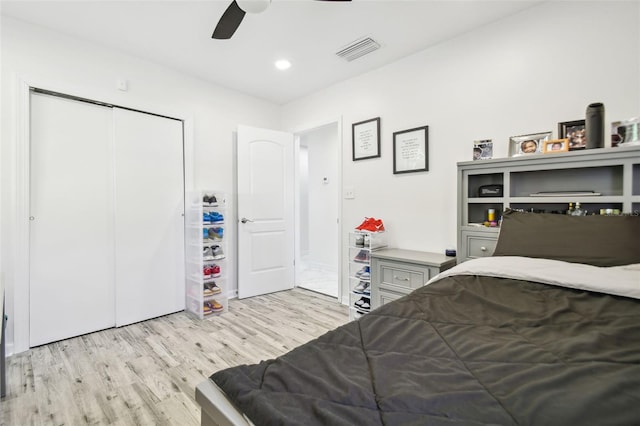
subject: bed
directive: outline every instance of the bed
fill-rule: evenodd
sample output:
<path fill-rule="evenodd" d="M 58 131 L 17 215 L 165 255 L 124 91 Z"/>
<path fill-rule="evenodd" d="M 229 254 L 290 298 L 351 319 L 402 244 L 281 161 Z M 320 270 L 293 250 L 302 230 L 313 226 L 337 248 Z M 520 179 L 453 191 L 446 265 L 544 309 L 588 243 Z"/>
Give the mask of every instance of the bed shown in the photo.
<path fill-rule="evenodd" d="M 409 295 L 381 307 L 279 357 L 252 365 L 242 365 L 219 371 L 197 387 L 196 398 L 202 408 L 202 424 L 309 425 L 521 425 L 640 425 L 640 216 L 580 217 L 510 212 L 505 214 L 494 256 L 465 262 L 443 273 Z"/>

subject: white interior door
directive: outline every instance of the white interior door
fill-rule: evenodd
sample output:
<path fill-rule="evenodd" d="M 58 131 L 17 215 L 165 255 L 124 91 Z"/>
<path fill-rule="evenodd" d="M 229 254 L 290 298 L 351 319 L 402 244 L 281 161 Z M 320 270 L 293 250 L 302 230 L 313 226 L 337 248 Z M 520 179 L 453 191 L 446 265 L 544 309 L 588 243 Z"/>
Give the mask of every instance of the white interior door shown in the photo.
<path fill-rule="evenodd" d="M 114 107 L 116 196 L 115 201 L 116 324 L 120 326 L 174 312 L 184 309 L 185 269 L 184 244 L 184 183 L 183 160 L 183 133 L 181 121 Z"/>
<path fill-rule="evenodd" d="M 115 326 L 113 271 L 114 259 L 112 237 L 112 171 L 110 167 L 112 140 L 112 112 L 110 108 L 48 95 L 31 93 L 30 137 L 30 224 L 29 331 L 31 347 Z"/>
<path fill-rule="evenodd" d="M 243 298 L 293 288 L 294 282 L 294 191 L 293 134 L 244 126 L 239 126 L 237 142 L 238 204 L 239 229 L 238 248 L 238 297 Z"/>

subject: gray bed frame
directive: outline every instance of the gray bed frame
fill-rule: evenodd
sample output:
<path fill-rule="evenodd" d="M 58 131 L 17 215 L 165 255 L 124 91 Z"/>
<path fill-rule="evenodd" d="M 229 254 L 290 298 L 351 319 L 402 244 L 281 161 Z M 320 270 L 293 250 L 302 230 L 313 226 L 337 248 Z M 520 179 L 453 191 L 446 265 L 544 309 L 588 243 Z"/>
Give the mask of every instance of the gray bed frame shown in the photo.
<path fill-rule="evenodd" d="M 236 407 L 227 397 L 225 393 L 211 380 L 207 379 L 196 386 L 196 400 L 201 407 L 201 426 L 253 426 L 253 423 L 240 411 Z"/>

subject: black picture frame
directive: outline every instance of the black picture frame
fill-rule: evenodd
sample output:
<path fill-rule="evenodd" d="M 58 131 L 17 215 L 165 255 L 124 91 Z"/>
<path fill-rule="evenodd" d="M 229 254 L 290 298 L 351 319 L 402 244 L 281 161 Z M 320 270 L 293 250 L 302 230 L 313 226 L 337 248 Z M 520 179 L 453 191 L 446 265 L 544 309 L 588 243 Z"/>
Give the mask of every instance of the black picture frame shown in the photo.
<path fill-rule="evenodd" d="M 393 173 L 398 174 L 424 171 L 428 171 L 429 160 L 428 151 L 428 126 L 423 126 L 393 133 Z"/>
<path fill-rule="evenodd" d="M 380 157 L 380 116 L 352 124 L 352 157 L 353 161 L 361 160 Z"/>
<path fill-rule="evenodd" d="M 572 151 L 586 149 L 587 142 L 586 135 L 586 120 L 572 120 L 574 121 L 560 122 L 558 124 L 558 139 L 563 139 L 565 138 L 569 139 L 569 151 Z"/>

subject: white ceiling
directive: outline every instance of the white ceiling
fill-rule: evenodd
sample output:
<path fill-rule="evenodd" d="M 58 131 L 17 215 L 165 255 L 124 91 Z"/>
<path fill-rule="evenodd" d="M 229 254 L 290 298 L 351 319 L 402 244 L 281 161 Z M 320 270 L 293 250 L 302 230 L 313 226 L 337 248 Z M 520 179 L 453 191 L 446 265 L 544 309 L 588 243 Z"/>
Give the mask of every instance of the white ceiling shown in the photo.
<path fill-rule="evenodd" d="M 308 0 L 273 0 L 268 9 L 260 14 L 248 14 L 231 40 L 213 40 L 211 35 L 219 18 L 232 0 L 198 1 L 181 0 L 165 1 L 94 1 L 86 0 L 64 1 L 1 0 L 0 10 L 3 14 L 110 47 L 232 89 L 279 104 L 285 103 L 335 83 L 369 71 L 441 42 L 532 6 L 540 1 L 509 0 L 503 1 L 472 0 L 468 1 L 400 0 L 354 0 L 350 2 L 331 2 Z M 352 62 L 338 58 L 334 52 L 364 36 L 372 37 L 382 45 L 381 49 Z M 275 69 L 274 61 L 281 58 L 288 58 L 294 66 L 283 72 Z"/>

